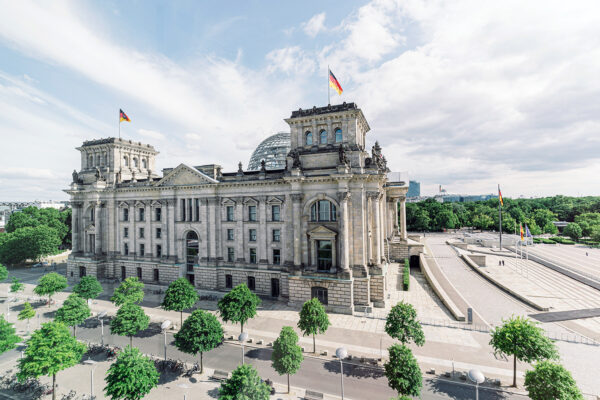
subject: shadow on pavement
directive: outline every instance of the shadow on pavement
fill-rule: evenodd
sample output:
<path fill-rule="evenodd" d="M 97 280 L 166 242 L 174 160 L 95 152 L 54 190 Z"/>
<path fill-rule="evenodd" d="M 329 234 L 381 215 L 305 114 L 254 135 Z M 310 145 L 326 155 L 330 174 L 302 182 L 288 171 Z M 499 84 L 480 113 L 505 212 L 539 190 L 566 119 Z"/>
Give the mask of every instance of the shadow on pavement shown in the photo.
<path fill-rule="evenodd" d="M 380 378 L 384 376 L 384 371 L 380 368 L 369 365 L 362 365 L 356 364 L 344 363 L 343 371 L 345 376 L 353 377 L 358 378 Z M 340 362 L 337 360 L 332 360 L 324 363 L 324 367 L 328 372 L 335 373 L 340 373 Z"/>
<path fill-rule="evenodd" d="M 450 381 L 438 380 L 431 380 L 427 386 L 433 393 L 443 394 L 452 399 L 458 399 L 475 398 L 475 385 L 467 385 Z M 479 387 L 479 398 L 483 400 L 494 400 L 507 399 L 508 397 L 507 393 L 496 391 L 496 390 L 484 387 Z"/>
<path fill-rule="evenodd" d="M 245 356 L 249 358 L 265 361 L 270 361 L 271 359 L 271 351 L 267 349 L 251 349 L 253 350 L 246 351 Z"/>
<path fill-rule="evenodd" d="M 212 398 L 216 398 L 215 399 L 219 397 L 219 388 L 215 388 L 210 390 L 206 393 Z"/>
<path fill-rule="evenodd" d="M 161 331 L 160 324 L 158 323 L 151 322 L 148 328 L 144 330 L 140 331 L 133 337 L 137 338 L 146 338 L 154 336 L 161 333 Z"/>

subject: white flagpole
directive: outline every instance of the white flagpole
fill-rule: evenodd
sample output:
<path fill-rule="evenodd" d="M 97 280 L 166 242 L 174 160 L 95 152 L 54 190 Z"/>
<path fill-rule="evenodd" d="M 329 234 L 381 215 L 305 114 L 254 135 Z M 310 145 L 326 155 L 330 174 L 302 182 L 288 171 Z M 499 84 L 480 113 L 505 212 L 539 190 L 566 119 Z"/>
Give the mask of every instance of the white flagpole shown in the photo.
<path fill-rule="evenodd" d="M 328 98 L 328 105 L 330 105 L 330 87 L 329 83 L 330 77 L 330 71 L 329 66 L 328 64 L 327 80 Z"/>

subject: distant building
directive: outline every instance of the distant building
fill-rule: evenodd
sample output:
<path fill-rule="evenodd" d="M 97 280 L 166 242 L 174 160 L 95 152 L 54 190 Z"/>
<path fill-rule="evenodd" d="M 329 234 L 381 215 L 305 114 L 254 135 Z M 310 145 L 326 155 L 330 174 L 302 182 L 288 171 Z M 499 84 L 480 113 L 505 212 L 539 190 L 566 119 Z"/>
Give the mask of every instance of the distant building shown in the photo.
<path fill-rule="evenodd" d="M 496 198 L 497 196 L 493 194 L 481 195 L 471 195 L 449 194 L 443 194 L 434 196 L 436 200 L 442 203 L 447 202 L 451 203 L 454 202 L 465 202 L 484 201 L 488 200 L 492 198 Z"/>
<path fill-rule="evenodd" d="M 420 197 L 420 182 L 419 182 L 411 180 L 409 182 L 409 188 L 407 193 L 407 197 L 410 198 L 416 197 Z"/>

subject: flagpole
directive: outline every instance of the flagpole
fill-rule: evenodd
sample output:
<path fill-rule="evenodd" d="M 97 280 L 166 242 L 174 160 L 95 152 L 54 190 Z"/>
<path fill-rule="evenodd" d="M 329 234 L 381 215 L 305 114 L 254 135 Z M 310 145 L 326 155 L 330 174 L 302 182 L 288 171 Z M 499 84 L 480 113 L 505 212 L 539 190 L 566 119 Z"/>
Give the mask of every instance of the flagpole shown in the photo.
<path fill-rule="evenodd" d="M 500 234 L 499 239 L 499 244 L 500 252 L 502 249 L 502 219 L 501 206 L 501 202 L 499 198 L 498 208 L 499 206 L 499 230 Z M 500 191 L 499 192 L 499 196 L 501 196 Z M 498 188 L 499 190 L 499 185 Z"/>
<path fill-rule="evenodd" d="M 328 105 L 330 105 L 330 87 L 329 82 L 330 76 L 329 78 L 330 73 L 329 64 L 328 67 L 328 71 L 327 75 L 328 75 L 327 79 L 327 83 L 328 99 Z"/>

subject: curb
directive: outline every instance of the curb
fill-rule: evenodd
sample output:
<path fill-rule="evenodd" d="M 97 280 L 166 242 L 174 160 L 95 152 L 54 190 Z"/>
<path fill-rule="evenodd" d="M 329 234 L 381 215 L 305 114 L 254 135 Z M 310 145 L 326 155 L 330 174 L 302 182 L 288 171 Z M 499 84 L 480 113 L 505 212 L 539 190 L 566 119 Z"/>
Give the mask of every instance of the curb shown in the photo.
<path fill-rule="evenodd" d="M 421 269 L 426 278 L 433 290 L 457 321 L 466 321 L 465 315 L 461 312 L 459 308 L 450 297 L 443 287 L 439 283 L 437 279 L 433 274 L 422 252 L 419 256 Z M 439 273 L 440 272 L 444 278 L 445 275 L 438 266 Z M 446 282 L 450 283 L 447 279 L 446 277 Z"/>

